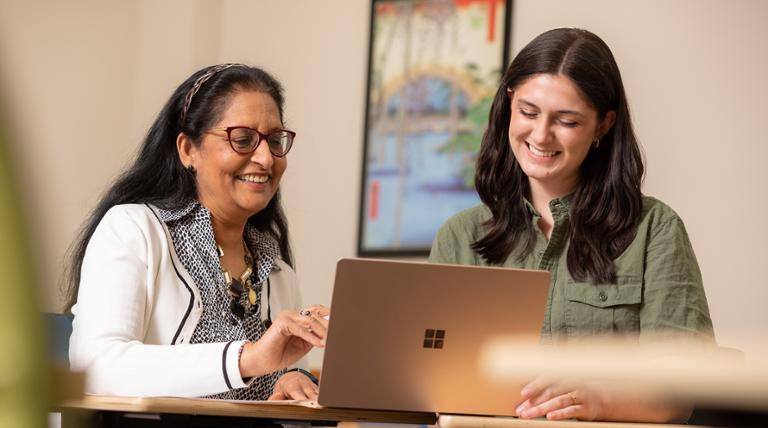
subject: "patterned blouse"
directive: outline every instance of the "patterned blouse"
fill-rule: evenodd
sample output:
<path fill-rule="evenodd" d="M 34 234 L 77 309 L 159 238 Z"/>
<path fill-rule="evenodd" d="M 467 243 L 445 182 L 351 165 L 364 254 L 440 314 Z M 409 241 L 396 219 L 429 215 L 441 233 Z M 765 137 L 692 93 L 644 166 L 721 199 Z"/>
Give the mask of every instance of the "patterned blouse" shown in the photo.
<path fill-rule="evenodd" d="M 178 258 L 187 270 L 199 289 L 204 311 L 189 343 L 203 343 L 226 342 L 241 340 L 257 341 L 268 327 L 269 314 L 263 318 L 261 304 L 263 291 L 269 294 L 269 274 L 274 269 L 279 269 L 274 261 L 279 255 L 279 247 L 274 240 L 252 227 L 247 226 L 244 236 L 246 244 L 253 257 L 254 267 L 251 279 L 256 288 L 257 297 L 255 306 L 247 304 L 248 292 L 242 293 L 240 303 L 248 309 L 242 321 L 230 312 L 230 297 L 228 296 L 212 227 L 210 212 L 197 201 L 192 201 L 183 208 L 170 210 L 158 209 L 159 216 L 168 227 Z M 266 400 L 272 393 L 276 381 L 285 371 L 285 369 L 255 378 L 247 387 L 228 391 L 210 396 L 208 398 L 243 400 Z"/>

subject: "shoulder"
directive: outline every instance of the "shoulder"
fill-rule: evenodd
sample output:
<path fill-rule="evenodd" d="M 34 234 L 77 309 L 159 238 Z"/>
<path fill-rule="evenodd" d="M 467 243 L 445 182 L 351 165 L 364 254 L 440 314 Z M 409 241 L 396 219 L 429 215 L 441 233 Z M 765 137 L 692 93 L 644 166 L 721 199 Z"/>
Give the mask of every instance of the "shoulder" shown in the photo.
<path fill-rule="evenodd" d="M 649 248 L 674 247 L 689 247 L 691 244 L 684 222 L 677 212 L 668 205 L 658 199 L 644 195 L 643 200 L 643 208 L 640 219 L 637 224 L 636 241 L 644 243 L 644 246 Z"/>
<path fill-rule="evenodd" d="M 644 229 L 649 229 L 652 235 L 662 229 L 671 227 L 684 229 L 683 222 L 677 212 L 668 205 L 660 200 L 650 196 L 643 196 L 642 203 L 642 210 L 639 222 L 639 228 Z"/>
<path fill-rule="evenodd" d="M 295 277 L 296 275 L 294 269 L 280 257 L 276 257 L 274 260 L 274 268 L 273 268 L 275 272 L 282 272 L 289 276 Z"/>
<path fill-rule="evenodd" d="M 643 195 L 642 200 L 642 210 L 641 219 L 646 219 L 651 220 L 655 223 L 659 223 L 668 222 L 674 220 L 680 220 L 679 215 L 668 205 L 655 197 Z"/>
<path fill-rule="evenodd" d="M 273 267 L 269 277 L 271 282 L 275 283 L 275 285 L 281 288 L 298 288 L 298 277 L 294 269 L 280 257 L 276 257 L 274 261 Z"/>
<path fill-rule="evenodd" d="M 157 215 L 153 210 L 150 205 L 144 204 L 120 204 L 112 207 L 106 212 L 100 223 L 105 224 L 118 226 L 122 224 L 128 224 L 132 223 L 141 225 L 151 223 L 159 223 Z"/>
<path fill-rule="evenodd" d="M 164 228 L 156 214 L 149 205 L 141 204 L 120 204 L 112 207 L 104 214 L 90 240 L 105 240 L 113 242 L 121 242 L 127 245 L 129 244 L 145 246 L 151 241 L 156 241 L 160 238 L 165 238 Z"/>
<path fill-rule="evenodd" d="M 464 236 L 476 236 L 482 228 L 483 223 L 491 218 L 491 211 L 484 205 L 479 205 L 474 207 L 464 210 L 454 215 L 447 220 L 440 229 L 442 231 L 450 231 L 456 234 Z"/>
<path fill-rule="evenodd" d="M 127 261 L 132 260 L 144 265 L 150 262 L 150 254 L 164 254 L 161 250 L 165 244 L 165 234 L 163 228 L 148 206 L 140 204 L 123 204 L 111 207 L 102 217 L 88 242 L 85 256 L 83 262 L 83 270 L 91 268 L 102 269 L 102 266 L 109 266 L 117 260 Z"/>
<path fill-rule="evenodd" d="M 489 209 L 483 205 L 479 205 L 460 212 L 451 217 L 440 227 L 434 240 L 429 260 L 434 263 L 477 264 L 477 256 L 470 246 L 484 235 L 483 223 L 490 219 L 492 215 Z"/>

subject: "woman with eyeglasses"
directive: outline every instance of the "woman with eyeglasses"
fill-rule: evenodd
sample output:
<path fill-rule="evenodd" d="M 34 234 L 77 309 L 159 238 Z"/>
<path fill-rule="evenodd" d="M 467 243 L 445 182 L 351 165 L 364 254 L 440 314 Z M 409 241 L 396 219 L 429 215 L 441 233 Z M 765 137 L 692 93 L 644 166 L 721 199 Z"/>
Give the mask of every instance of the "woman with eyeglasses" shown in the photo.
<path fill-rule="evenodd" d="M 87 393 L 135 396 L 200 396 L 248 400 L 316 398 L 318 381 L 302 367 L 301 359 L 313 347 L 324 347 L 329 310 L 317 304 L 299 311 L 299 292 L 290 249 L 287 224 L 280 202 L 279 186 L 295 136 L 283 123 L 284 92 L 278 81 L 260 69 L 239 64 L 224 64 L 200 69 L 177 88 L 152 125 L 133 164 L 112 185 L 90 215 L 72 249 L 68 273 L 71 312 L 75 315 L 69 353 L 72 367 L 87 371 Z"/>
<path fill-rule="evenodd" d="M 714 343 L 712 324 L 697 262 L 682 220 L 669 206 L 640 192 L 644 168 L 619 69 L 608 46 L 599 37 L 585 30 L 562 28 L 542 33 L 521 50 L 507 69 L 494 100 L 476 166 L 476 187 L 483 204 L 455 215 L 442 226 L 433 244 L 430 260 L 437 263 L 484 265 L 549 270 L 552 278 L 542 331 L 543 342 L 557 345 L 596 336 L 630 337 L 639 342 L 683 337 L 706 345 Z M 671 405 L 662 399 L 631 399 L 583 384 L 554 383 L 543 378 L 529 383 L 521 392 L 525 399 L 516 409 L 522 418 L 583 419 L 667 422 L 686 419 L 690 409 Z"/>

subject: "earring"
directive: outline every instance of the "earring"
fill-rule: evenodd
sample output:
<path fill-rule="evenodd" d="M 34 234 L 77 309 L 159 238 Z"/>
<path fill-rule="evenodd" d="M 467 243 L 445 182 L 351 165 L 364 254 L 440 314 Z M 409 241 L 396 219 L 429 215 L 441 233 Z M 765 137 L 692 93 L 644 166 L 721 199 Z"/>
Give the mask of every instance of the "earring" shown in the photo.
<path fill-rule="evenodd" d="M 596 138 L 593 143 L 593 148 L 596 149 L 599 147 L 600 142 L 600 138 Z"/>
<path fill-rule="evenodd" d="M 191 174 L 194 175 L 196 171 L 193 165 L 190 165 L 186 167 L 187 171 Z"/>

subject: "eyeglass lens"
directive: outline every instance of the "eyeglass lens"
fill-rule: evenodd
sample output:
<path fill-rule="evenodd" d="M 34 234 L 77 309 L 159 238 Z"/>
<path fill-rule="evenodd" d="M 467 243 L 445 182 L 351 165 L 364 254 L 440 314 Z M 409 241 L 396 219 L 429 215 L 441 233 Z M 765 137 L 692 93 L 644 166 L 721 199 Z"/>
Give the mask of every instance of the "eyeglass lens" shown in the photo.
<path fill-rule="evenodd" d="M 293 136 L 291 133 L 281 130 L 273 132 L 265 136 L 252 129 L 243 127 L 239 127 L 231 129 L 229 135 L 231 144 L 234 150 L 240 153 L 248 153 L 253 152 L 261 141 L 262 137 L 265 137 L 269 149 L 272 154 L 276 156 L 283 156 L 289 151 L 292 144 Z"/>

